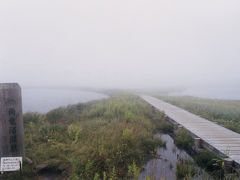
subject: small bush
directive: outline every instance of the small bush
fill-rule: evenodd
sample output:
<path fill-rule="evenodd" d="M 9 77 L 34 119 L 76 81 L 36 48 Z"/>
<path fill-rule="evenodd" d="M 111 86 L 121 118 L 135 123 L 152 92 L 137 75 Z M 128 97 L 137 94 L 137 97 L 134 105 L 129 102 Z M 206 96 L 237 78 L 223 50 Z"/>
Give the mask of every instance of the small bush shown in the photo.
<path fill-rule="evenodd" d="M 142 144 L 141 147 L 142 145 L 144 152 L 145 150 L 145 154 L 149 153 L 150 152 L 155 153 L 156 148 L 160 146 L 162 147 L 166 147 L 166 142 L 162 141 L 161 139 L 155 138 L 147 138 L 142 140 Z"/>
<path fill-rule="evenodd" d="M 194 146 L 194 141 L 190 134 L 184 130 L 183 129 L 179 129 L 181 130 L 178 130 L 175 136 L 175 142 L 177 146 L 181 149 L 183 149 L 189 151 L 191 149 L 192 149 L 193 144 Z"/>
<path fill-rule="evenodd" d="M 220 162 L 216 155 L 215 156 L 212 152 L 205 150 L 199 153 L 195 156 L 195 160 L 199 166 L 204 168 L 209 171 L 212 171 L 217 170 L 221 168 L 221 163 L 216 163 L 219 162 Z"/>
<path fill-rule="evenodd" d="M 171 134 L 172 134 L 174 129 L 173 124 L 170 123 L 166 121 L 160 121 L 160 123 L 158 125 L 158 130 L 164 133 Z"/>
<path fill-rule="evenodd" d="M 37 113 L 28 113 L 24 114 L 23 118 L 24 122 L 24 126 L 25 125 L 29 123 L 36 123 L 40 121 L 41 117 L 41 115 Z"/>

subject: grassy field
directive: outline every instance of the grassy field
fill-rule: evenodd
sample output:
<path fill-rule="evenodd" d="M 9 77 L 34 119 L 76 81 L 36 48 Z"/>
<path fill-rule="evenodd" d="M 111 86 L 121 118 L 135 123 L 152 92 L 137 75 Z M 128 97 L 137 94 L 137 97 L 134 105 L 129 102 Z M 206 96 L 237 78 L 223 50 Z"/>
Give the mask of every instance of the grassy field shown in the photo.
<path fill-rule="evenodd" d="M 0 175 L 0 179 L 25 180 L 36 179 L 40 176 L 51 175 L 51 174 L 67 178 L 71 180 L 99 180 L 136 179 L 144 164 L 147 160 L 155 156 L 157 147 L 161 146 L 165 146 L 165 142 L 158 139 L 154 139 L 153 136 L 156 132 L 168 133 L 173 131 L 173 126 L 164 120 L 164 114 L 154 109 L 140 98 L 136 96 L 125 93 L 114 93 L 107 99 L 78 104 L 59 108 L 51 111 L 46 114 L 30 113 L 24 114 L 25 144 L 25 155 L 33 161 L 30 163 L 25 160 L 22 173 L 8 173 Z M 193 143 L 190 137 L 184 132 L 179 131 L 176 135 L 175 142 L 180 148 L 187 149 L 191 149 Z M 192 169 L 187 167 L 178 169 L 176 176 L 188 176 L 192 174 Z M 205 155 L 200 154 L 198 161 L 210 162 L 209 168 L 212 163 L 212 159 Z M 210 158 L 205 161 L 205 157 Z M 203 101 L 212 101 L 210 100 L 200 100 Z M 199 106 L 203 108 L 203 105 Z"/>
<path fill-rule="evenodd" d="M 112 179 L 112 180 L 121 178 L 128 179 L 136 177 L 145 161 L 149 158 L 154 156 L 156 147 L 165 145 L 163 141 L 152 138 L 155 131 L 159 130 L 168 126 L 163 120 L 164 116 L 161 112 L 155 111 L 146 103 L 137 96 L 126 94 L 114 94 L 107 99 L 55 109 L 46 114 L 28 113 L 24 115 L 25 137 L 25 151 L 26 157 L 30 158 L 33 162 L 32 164 L 24 163 L 22 175 L 15 173 L 8 177 L 8 173 L 2 177 L 8 179 L 33 179 L 43 173 L 56 173 L 73 180 L 84 179 Z"/>
<path fill-rule="evenodd" d="M 199 98 L 187 96 L 156 96 L 159 98 L 165 101 L 182 108 L 207 119 L 218 123 L 223 126 L 236 132 L 240 133 L 240 101 L 235 100 L 235 101 L 231 100 L 227 100 L 207 99 Z"/>

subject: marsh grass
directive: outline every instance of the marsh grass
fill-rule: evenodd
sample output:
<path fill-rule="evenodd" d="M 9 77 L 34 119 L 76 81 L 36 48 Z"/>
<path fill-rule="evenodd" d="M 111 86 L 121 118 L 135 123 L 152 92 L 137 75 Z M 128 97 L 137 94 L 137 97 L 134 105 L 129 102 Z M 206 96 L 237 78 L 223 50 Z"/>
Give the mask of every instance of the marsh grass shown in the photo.
<path fill-rule="evenodd" d="M 191 160 L 187 160 L 181 159 L 177 162 L 177 166 L 176 175 L 177 179 L 181 180 L 185 179 L 183 180 L 189 180 L 197 174 L 197 170 L 195 169 L 195 165 L 193 161 Z"/>

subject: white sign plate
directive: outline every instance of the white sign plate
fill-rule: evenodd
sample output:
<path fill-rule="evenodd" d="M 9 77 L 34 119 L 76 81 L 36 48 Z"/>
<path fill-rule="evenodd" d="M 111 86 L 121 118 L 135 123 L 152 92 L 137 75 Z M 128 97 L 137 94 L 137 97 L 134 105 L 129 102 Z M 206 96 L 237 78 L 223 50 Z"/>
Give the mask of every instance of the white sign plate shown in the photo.
<path fill-rule="evenodd" d="M 10 171 L 19 171 L 22 166 L 22 157 L 2 157 L 1 159 L 0 170 L 1 172 Z"/>

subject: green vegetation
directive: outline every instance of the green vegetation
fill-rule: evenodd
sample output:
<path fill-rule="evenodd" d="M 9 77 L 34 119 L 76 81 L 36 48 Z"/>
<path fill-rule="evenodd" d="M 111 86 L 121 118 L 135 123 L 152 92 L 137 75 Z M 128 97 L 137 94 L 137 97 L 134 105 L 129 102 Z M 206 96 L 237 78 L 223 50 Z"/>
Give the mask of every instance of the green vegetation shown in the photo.
<path fill-rule="evenodd" d="M 197 154 L 194 158 L 197 164 L 201 167 L 205 169 L 209 172 L 210 172 L 212 176 L 216 177 L 218 179 L 223 179 L 224 177 L 224 167 L 223 160 L 219 158 L 211 152 L 207 151 L 208 150 L 203 150 L 203 151 Z"/>
<path fill-rule="evenodd" d="M 179 147 L 181 149 L 183 149 L 187 151 L 191 150 L 194 144 L 194 141 L 190 134 L 185 130 L 183 129 L 179 129 L 176 133 L 174 137 L 175 142 L 178 148 Z"/>
<path fill-rule="evenodd" d="M 73 180 L 84 179 L 94 180 L 101 179 L 112 180 L 125 177 L 125 179 L 136 178 L 144 162 L 149 158 L 155 155 L 156 147 L 166 145 L 160 140 L 153 138 L 153 134 L 159 129 L 161 129 L 161 125 L 170 126 L 163 123 L 164 114 L 153 110 L 148 104 L 136 96 L 125 94 L 115 94 L 108 99 L 69 106 L 65 108 L 59 108 L 43 115 L 35 113 L 28 113 L 24 115 L 25 137 L 25 154 L 34 162 L 31 164 L 24 163 L 22 177 L 17 173 L 13 174 L 9 179 L 27 179 L 31 179 L 38 174 L 49 172 L 60 174 Z"/>
<path fill-rule="evenodd" d="M 212 153 L 206 150 L 203 150 L 203 151 L 199 153 L 194 156 L 194 161 L 192 160 L 188 160 L 180 159 L 177 163 L 176 177 L 180 180 L 192 180 L 196 179 L 209 180 L 239 180 L 239 175 L 236 173 L 232 174 L 224 175 L 224 165 L 223 160 L 219 158 Z M 196 164 L 202 168 L 206 170 L 206 172 L 201 170 L 196 165 Z"/>
<path fill-rule="evenodd" d="M 217 167 L 217 169 L 221 168 L 221 163 L 217 164 L 217 165 L 216 167 L 216 162 L 217 158 L 214 154 L 206 150 L 203 151 L 199 153 L 195 156 L 195 160 L 200 167 L 204 167 L 208 170 L 210 171 L 214 171 Z"/>
<path fill-rule="evenodd" d="M 177 162 L 177 166 L 176 175 L 177 179 L 182 180 L 182 179 L 189 180 L 193 178 L 191 177 L 194 177 L 197 172 L 196 168 L 195 170 L 195 165 L 193 161 L 191 160 L 185 160 L 181 159 Z"/>
<path fill-rule="evenodd" d="M 173 124 L 169 123 L 171 122 L 164 121 L 160 121 L 158 125 L 158 126 L 157 130 L 162 132 L 163 133 L 172 135 L 174 131 L 174 127 Z"/>
<path fill-rule="evenodd" d="M 226 100 L 206 99 L 187 96 L 179 97 L 181 96 L 158 96 L 158 98 L 180 107 L 189 111 L 190 112 L 194 113 L 214 122 L 216 122 L 227 128 L 239 133 L 240 133 L 240 101 L 234 100 Z"/>

